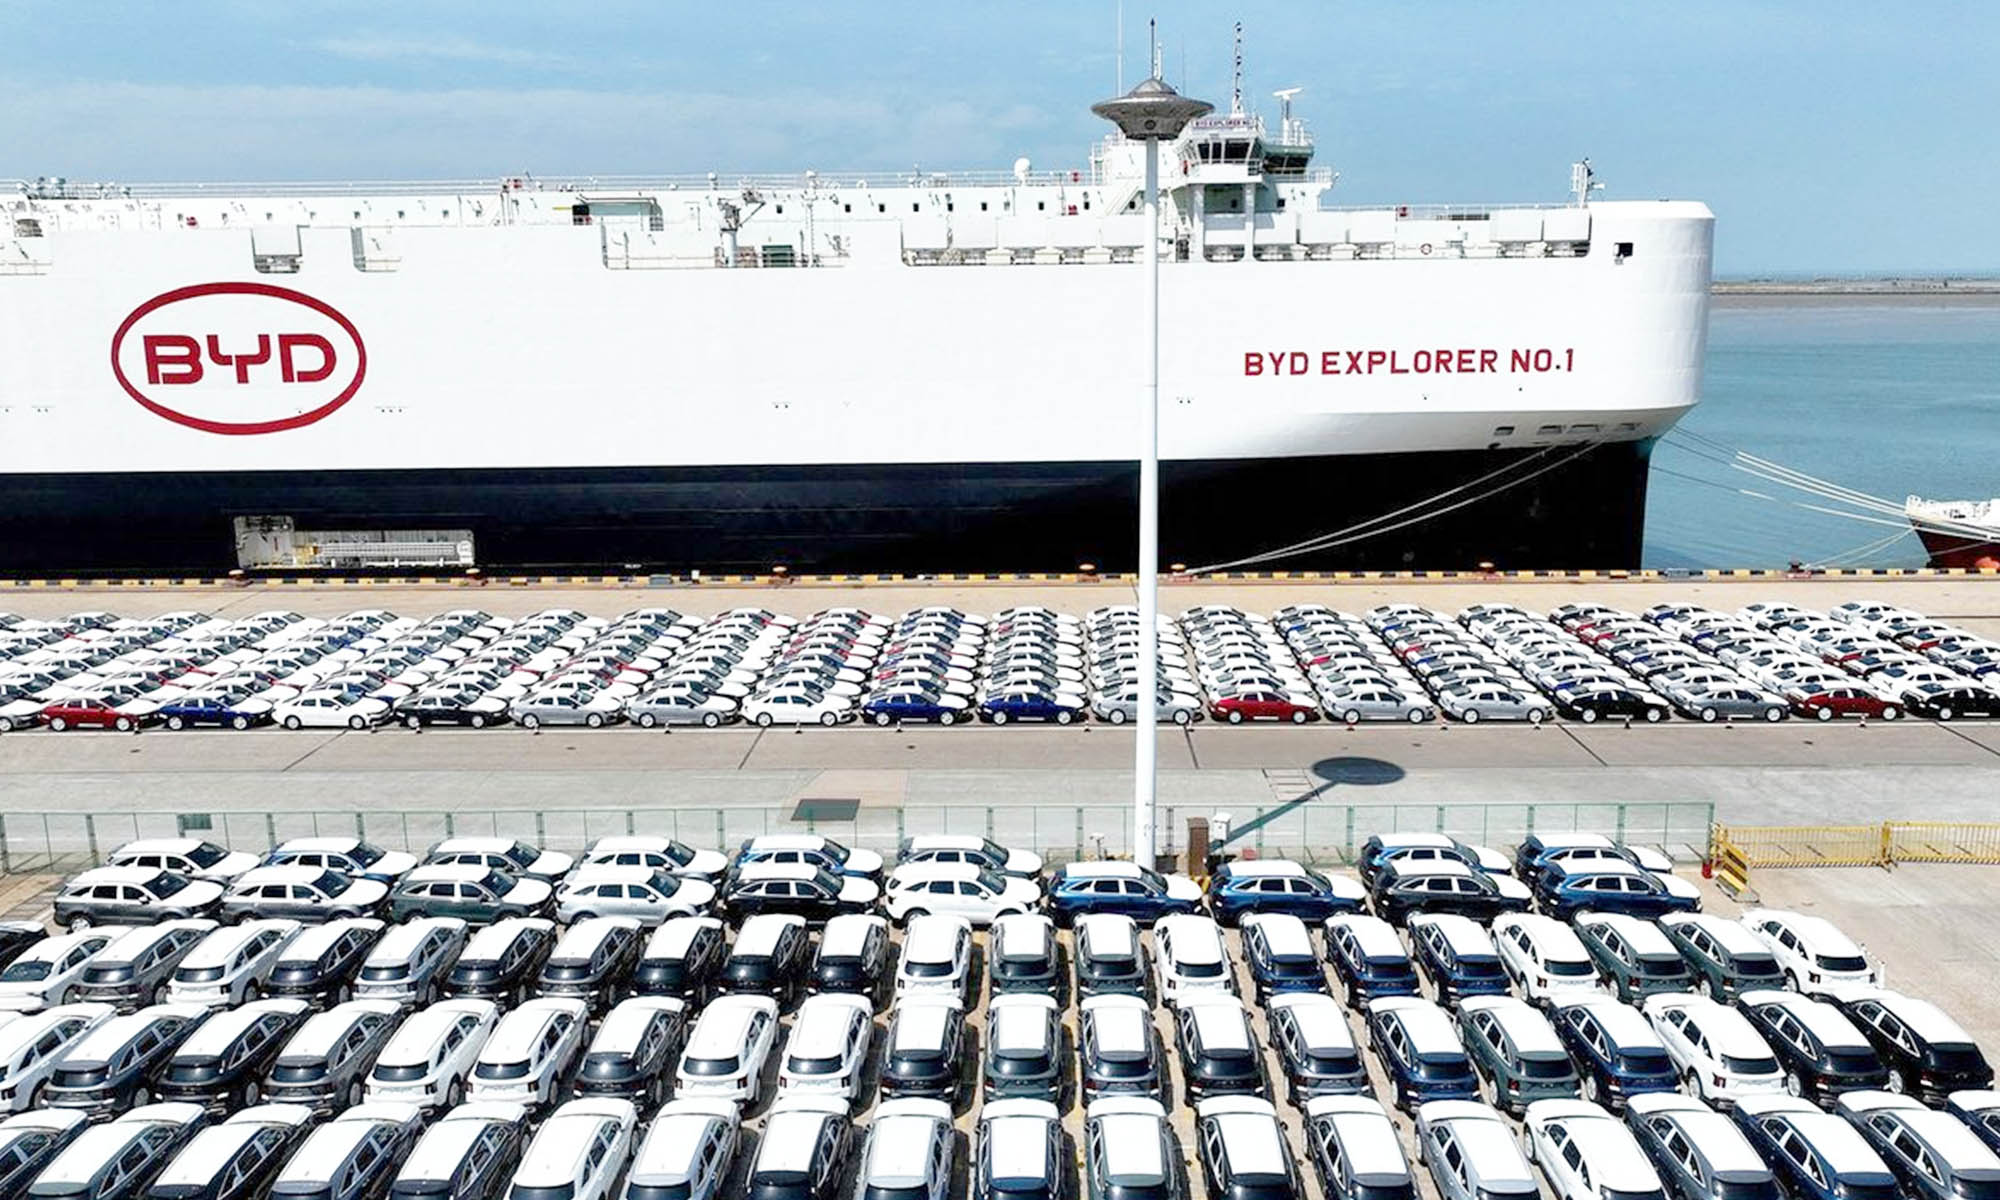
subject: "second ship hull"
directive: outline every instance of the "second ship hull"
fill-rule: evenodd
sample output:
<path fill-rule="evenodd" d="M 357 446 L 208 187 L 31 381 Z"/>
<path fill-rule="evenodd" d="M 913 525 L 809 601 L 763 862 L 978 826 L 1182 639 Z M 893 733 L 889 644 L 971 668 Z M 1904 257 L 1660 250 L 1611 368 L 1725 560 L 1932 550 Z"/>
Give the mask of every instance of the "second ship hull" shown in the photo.
<path fill-rule="evenodd" d="M 1135 464 L 1116 461 L 808 466 L 225 472 L 13 476 L 0 528 L 9 568 L 16 573 L 220 573 L 236 566 L 233 517 L 284 512 L 302 529 L 470 529 L 481 567 L 660 572 L 883 572 L 912 573 L 1072 571 L 1086 562 L 1109 572 L 1132 569 L 1137 487 Z M 1414 524 L 1263 564 L 1263 569 L 1472 569 L 1487 561 L 1504 568 L 1637 567 L 1650 442 L 1623 442 L 1540 454 L 1508 450 L 1167 462 L 1162 473 L 1162 566 L 1224 564 L 1327 535 L 1482 478 L 1487 482 L 1437 506 L 1479 495 L 1484 498 Z M 1518 478 L 1523 482 L 1486 495 L 1494 485 Z"/>

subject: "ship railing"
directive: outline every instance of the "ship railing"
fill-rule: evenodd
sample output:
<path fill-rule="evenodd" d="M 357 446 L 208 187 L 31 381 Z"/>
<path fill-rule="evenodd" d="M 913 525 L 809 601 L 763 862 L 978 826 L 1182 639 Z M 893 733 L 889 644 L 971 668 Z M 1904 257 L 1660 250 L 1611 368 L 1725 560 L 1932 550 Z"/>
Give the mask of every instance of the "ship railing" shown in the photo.
<path fill-rule="evenodd" d="M 709 190 L 736 192 L 746 188 L 817 190 L 875 187 L 1054 186 L 1100 183 L 1091 169 L 1015 172 L 1008 170 L 916 171 L 908 170 L 825 172 L 571 176 L 514 176 L 401 180 L 303 180 L 115 183 L 0 180 L 0 195 L 9 192 L 41 200 L 165 199 L 210 196 L 286 196 L 468 194 L 531 192 L 587 192 L 594 189 Z"/>

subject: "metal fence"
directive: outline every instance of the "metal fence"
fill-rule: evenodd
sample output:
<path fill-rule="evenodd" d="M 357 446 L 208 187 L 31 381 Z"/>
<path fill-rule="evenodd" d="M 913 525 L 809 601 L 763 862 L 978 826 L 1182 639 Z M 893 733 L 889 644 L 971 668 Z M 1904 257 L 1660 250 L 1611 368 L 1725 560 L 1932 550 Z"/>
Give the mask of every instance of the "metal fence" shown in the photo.
<path fill-rule="evenodd" d="M 294 837 L 337 835 L 359 837 L 385 848 L 420 852 L 445 837 L 486 835 L 516 838 L 544 847 L 574 851 L 605 835 L 667 835 L 697 846 L 727 847 L 764 832 L 821 833 L 855 846 L 891 851 L 906 836 L 931 833 L 984 835 L 1002 843 L 1036 848 L 1053 861 L 1122 855 L 1130 851 L 1130 806 L 1044 805 L 948 805 L 860 807 L 833 820 L 809 806 L 688 806 L 645 808 L 506 808 L 310 810 L 15 812 L 0 814 L 0 874 L 62 873 L 97 864 L 120 845 L 139 838 L 200 837 L 238 850 L 263 851 Z M 1707 845 L 1715 811 L 1711 803 L 1347 804 L 1306 798 L 1232 813 L 1228 849 L 1323 863 L 1350 862 L 1356 847 L 1373 833 L 1439 832 L 1480 844 L 1508 846 L 1535 832 L 1588 831 L 1679 853 Z M 1184 850 L 1187 818 L 1213 816 L 1206 808 L 1162 806 L 1159 825 L 1163 860 Z"/>
<path fill-rule="evenodd" d="M 1905 862 L 1980 864 L 2000 864 L 2000 823 L 1956 822 L 1886 822 L 1877 824 L 1836 826 L 1783 826 L 1773 827 L 1715 826 L 1710 841 L 1712 857 L 1740 862 L 1743 868 L 1843 867 L 1848 866 L 1886 867 Z"/>

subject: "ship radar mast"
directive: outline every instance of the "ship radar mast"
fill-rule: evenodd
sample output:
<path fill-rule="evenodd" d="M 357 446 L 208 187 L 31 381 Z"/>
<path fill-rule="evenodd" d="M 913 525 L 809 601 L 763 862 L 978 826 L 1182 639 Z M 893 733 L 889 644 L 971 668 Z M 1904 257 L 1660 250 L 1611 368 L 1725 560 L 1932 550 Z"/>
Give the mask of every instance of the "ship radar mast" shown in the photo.
<path fill-rule="evenodd" d="M 1294 98 L 1305 90 L 1302 86 L 1294 86 L 1275 91 L 1272 95 L 1280 101 L 1280 141 L 1286 145 L 1296 145 L 1303 144 L 1305 140 L 1303 122 L 1294 117 L 1292 103 Z"/>
<path fill-rule="evenodd" d="M 1596 180 L 1595 173 L 1588 156 L 1572 164 L 1570 188 L 1572 206 L 1583 207 L 1588 205 L 1592 193 L 1603 190 L 1604 184 Z"/>

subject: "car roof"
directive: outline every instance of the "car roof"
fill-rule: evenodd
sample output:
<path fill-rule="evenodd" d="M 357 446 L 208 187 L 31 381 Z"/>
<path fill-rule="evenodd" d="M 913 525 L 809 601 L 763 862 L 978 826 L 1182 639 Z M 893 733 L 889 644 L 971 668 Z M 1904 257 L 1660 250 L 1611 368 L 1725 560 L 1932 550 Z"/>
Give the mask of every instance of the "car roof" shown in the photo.
<path fill-rule="evenodd" d="M 1165 1179 L 1167 1171 L 1162 1140 L 1159 1135 L 1160 1117 L 1146 1112 L 1116 1110 L 1104 1112 L 1097 1117 L 1104 1153 L 1105 1168 L 1108 1175 L 1135 1183 Z"/>
<path fill-rule="evenodd" d="M 1203 996 L 1183 1004 L 1180 1011 L 1191 1018 L 1205 1050 L 1242 1050 L 1252 1048 L 1252 1037 L 1245 1010 L 1240 1002 L 1229 996 Z"/>
<path fill-rule="evenodd" d="M 1642 1151 L 1638 1149 L 1626 1125 L 1617 1118 L 1601 1112 L 1587 1115 L 1581 1113 L 1563 1116 L 1562 1122 L 1572 1141 L 1589 1162 L 1593 1182 L 1616 1191 L 1637 1192 L 1656 1192 L 1660 1186 L 1657 1175 Z"/>
<path fill-rule="evenodd" d="M 996 1177 L 1017 1179 L 1040 1178 L 1048 1163 L 1049 1117 L 1010 1109 L 1001 1114 L 990 1114 L 981 1123 L 984 1141 Z"/>
<path fill-rule="evenodd" d="M 414 919 L 391 927 L 375 944 L 364 961 L 371 965 L 384 965 L 406 960 L 434 933 L 442 930 L 449 932 L 454 927 L 462 931 L 464 922 L 455 918 L 427 918 Z"/>
<path fill-rule="evenodd" d="M 823 868 L 811 863 L 799 862 L 756 862 L 746 864 L 736 870 L 736 875 L 740 880 L 751 881 L 778 879 L 802 879 L 815 878 Z"/>
<path fill-rule="evenodd" d="M 792 914 L 761 913 L 753 915 L 744 921 L 738 931 L 732 955 L 758 957 L 773 954 L 780 938 L 786 931 L 803 929 L 805 923 L 802 917 Z"/>
<path fill-rule="evenodd" d="M 1532 1170 L 1526 1166 L 1512 1131 L 1504 1121 L 1460 1118 L 1450 1121 L 1453 1134 L 1472 1169 L 1484 1184 L 1503 1183 L 1525 1185 L 1523 1190 L 1534 1188 Z"/>
<path fill-rule="evenodd" d="M 1016 993 L 994 999 L 988 1006 L 987 1034 L 994 1052 L 1003 1055 L 1055 1048 L 1048 1041 L 1049 1017 L 1056 1011 L 1053 998 L 1038 994 Z"/>
<path fill-rule="evenodd" d="M 1537 914 L 1510 914 L 1500 919 L 1526 933 L 1537 950 L 1546 957 L 1588 960 L 1588 954 L 1570 926 L 1554 918 Z"/>
<path fill-rule="evenodd" d="M 398 1007 L 391 1002 L 361 1000 L 347 1002 L 312 1016 L 289 1039 L 282 1052 L 285 1057 L 321 1057 L 328 1053 L 360 1018 L 370 1013 L 393 1016 Z"/>
<path fill-rule="evenodd" d="M 1566 1054 L 1559 1037 L 1540 1009 L 1512 996 L 1465 997 L 1461 1002 L 1461 1010 L 1468 1012 L 1490 1012 L 1518 1052 L 1524 1055 Z"/>
<path fill-rule="evenodd" d="M 754 837 L 749 840 L 748 847 L 757 850 L 789 849 L 794 850 L 821 850 L 826 848 L 826 839 L 820 835 L 798 834 L 767 834 Z"/>
<path fill-rule="evenodd" d="M 434 849 L 433 853 L 496 852 L 505 852 L 513 849 L 517 843 L 515 839 L 486 836 L 459 836 L 445 839 L 439 842 Z"/>
<path fill-rule="evenodd" d="M 403 883 L 408 884 L 428 882 L 468 882 L 483 881 L 491 871 L 487 866 L 473 864 L 428 864 L 416 868 L 403 877 Z"/>
<path fill-rule="evenodd" d="M 1582 1007 L 1597 1017 L 1599 1022 L 1615 1049 L 1627 1047 L 1657 1046 L 1661 1043 L 1647 1020 L 1638 1010 L 1604 996 L 1595 996 L 1560 1003 L 1559 1008 Z"/>
<path fill-rule="evenodd" d="M 776 1004 L 767 997 L 736 994 L 719 997 L 703 1008 L 687 1041 L 687 1055 L 696 1059 L 737 1057 L 743 1050 L 748 1028 L 755 1015 L 761 1012 L 770 1015 Z"/>
<path fill-rule="evenodd" d="M 892 875 L 898 886 L 914 883 L 944 880 L 972 880 L 980 877 L 984 869 L 972 863 L 923 861 L 906 863 L 896 867 Z"/>
<path fill-rule="evenodd" d="M 233 1044 L 256 1022 L 272 1014 L 299 1014 L 306 1010 L 306 1002 L 298 1000 L 273 999 L 253 1002 L 217 1012 L 204 1020 L 188 1038 L 177 1048 L 176 1057 L 201 1057 L 219 1055 Z"/>
<path fill-rule="evenodd" d="M 1351 933 L 1364 956 L 1372 958 L 1407 957 L 1402 943 L 1389 923 L 1377 917 L 1354 914 L 1328 918 L 1328 928 L 1345 928 Z"/>
<path fill-rule="evenodd" d="M 345 852 L 354 850 L 361 844 L 359 838 L 338 836 L 316 836 L 290 839 L 276 848 L 280 851 L 300 851 Z"/>
<path fill-rule="evenodd" d="M 1470 918 L 1457 914 L 1420 914 L 1411 918 L 1411 925 L 1434 927 L 1455 954 L 1462 956 L 1495 956 L 1496 950 L 1493 941 L 1482 926 Z"/>
<path fill-rule="evenodd" d="M 88 1183 L 120 1156 L 125 1148 L 146 1131 L 140 1125 L 113 1122 L 86 1128 L 55 1157 L 35 1178 L 37 1182 L 60 1183 Z"/>
<path fill-rule="evenodd" d="M 899 1110 L 874 1118 L 868 1145 L 867 1165 L 864 1175 L 869 1184 L 884 1187 L 912 1187 L 926 1180 L 930 1154 L 930 1139 L 940 1119 L 929 1115 Z"/>
<path fill-rule="evenodd" d="M 1223 961 L 1227 954 L 1220 929 L 1211 918 L 1190 914 L 1176 914 L 1161 919 L 1155 926 L 1156 947 L 1162 932 L 1171 938 L 1172 957 L 1177 961 L 1188 963 L 1211 963 Z"/>
<path fill-rule="evenodd" d="M 1419 1054 L 1460 1053 L 1463 1048 L 1449 1014 L 1442 1008 L 1427 1001 L 1404 997 L 1393 997 L 1390 1003 L 1371 1002 L 1371 1010 L 1380 1012 L 1402 1026 L 1414 1050 Z"/>
<path fill-rule="evenodd" d="M 886 923 L 882 918 L 866 914 L 848 913 L 831 917 L 821 931 L 820 952 L 823 956 L 843 957 L 856 955 L 862 950 L 869 936 L 878 930 L 886 930 Z"/>
<path fill-rule="evenodd" d="M 308 926 L 286 944 L 279 956 L 279 961 L 307 961 L 316 959 L 328 949 L 334 942 L 358 928 L 381 927 L 384 923 L 375 918 L 354 918 Z"/>
<path fill-rule="evenodd" d="M 594 1141 L 592 1132 L 606 1122 L 616 1119 L 603 1112 L 588 1108 L 576 1108 L 572 1102 L 556 1110 L 538 1130 L 514 1177 L 514 1187 L 553 1187 L 572 1183 L 579 1163 L 591 1149 Z"/>
<path fill-rule="evenodd" d="M 1768 989 L 1743 992 L 1738 999 L 1750 1006 L 1774 1005 L 1782 1008 L 1823 1044 L 1829 1047 L 1869 1047 L 1868 1041 L 1855 1024 L 1833 1004 L 1787 990 Z"/>
<path fill-rule="evenodd" d="M 545 918 L 515 917 L 501 920 L 479 929 L 471 935 L 461 955 L 462 960 L 475 962 L 496 957 L 516 940 L 537 929 L 552 930 L 555 924 Z"/>
<path fill-rule="evenodd" d="M 300 866 L 283 865 L 253 868 L 237 878 L 234 886 L 239 889 L 266 884 L 308 884 L 316 881 L 325 873 L 325 868 Z"/>
<path fill-rule="evenodd" d="M 1133 957 L 1138 953 L 1137 926 L 1131 918 L 1118 914 L 1084 914 L 1076 919 L 1078 940 L 1088 937 L 1092 954 L 1096 956 Z"/>
<path fill-rule="evenodd" d="M 635 1182 L 659 1184 L 680 1181 L 685 1178 L 710 1129 L 718 1123 L 730 1124 L 730 1118 L 702 1106 L 692 1105 L 675 1105 L 671 1102 L 654 1117 L 633 1161 L 630 1173 Z"/>
<path fill-rule="evenodd" d="M 498 1115 L 461 1114 L 459 1110 L 452 1110 L 444 1117 L 434 1122 L 426 1129 L 399 1171 L 398 1179 L 448 1180 L 456 1177 L 463 1164 L 463 1160 L 473 1141 L 495 1122 L 507 1123 Z"/>
<path fill-rule="evenodd" d="M 601 917 L 573 923 L 560 937 L 552 950 L 551 959 L 558 961 L 590 958 L 605 941 L 619 931 L 636 931 L 639 927 L 635 919 L 622 917 Z"/>
<path fill-rule="evenodd" d="M 1745 927 L 1736 921 L 1706 913 L 1674 914 L 1662 923 L 1671 928 L 1685 925 L 1701 929 L 1731 955 L 1754 954 L 1769 956 L 1769 948 Z"/>
<path fill-rule="evenodd" d="M 1083 1014 L 1091 1017 L 1093 1040 L 1098 1051 L 1114 1054 L 1134 1054 L 1146 1050 L 1150 1044 L 1151 1012 L 1144 1001 L 1136 998 L 1108 994 L 1102 997 L 1092 997 L 1084 1003 Z M 1101 999 L 1134 1000 L 1131 1004 L 1113 1003 L 1092 1003 Z"/>
<path fill-rule="evenodd" d="M 807 998 L 800 1006 L 794 1018 L 789 1046 L 801 1049 L 837 1048 L 844 1043 L 852 1027 L 868 1015 L 868 1000 L 841 993 L 821 993 Z"/>
<path fill-rule="evenodd" d="M 902 956 L 905 963 L 917 961 L 940 961 L 955 958 L 959 947 L 959 939 L 968 926 L 959 918 L 926 914 L 909 921 L 905 929 Z"/>
<path fill-rule="evenodd" d="M 1245 1111 L 1224 1111 L 1210 1116 L 1222 1136 L 1229 1168 L 1234 1175 L 1281 1175 L 1287 1170 L 1283 1133 L 1273 1113 Z"/>
<path fill-rule="evenodd" d="M 1141 873 L 1136 864 L 1125 860 L 1105 860 L 1101 861 L 1075 862 L 1064 865 L 1061 869 L 1065 877 L 1071 879 L 1126 878 L 1139 878 Z"/>
<path fill-rule="evenodd" d="M 1356 1177 L 1381 1177 L 1406 1178 L 1410 1172 L 1392 1121 L 1379 1107 L 1371 1111 L 1357 1108 L 1330 1113 L 1323 1118 L 1331 1124 L 1352 1172 Z"/>
<path fill-rule="evenodd" d="M 136 853 L 187 853 L 203 845 L 203 839 L 184 838 L 158 838 L 136 839 L 121 846 L 113 853 L 113 857 Z"/>
<path fill-rule="evenodd" d="M 1611 913 L 1582 913 L 1577 918 L 1577 925 L 1597 925 L 1616 932 L 1635 953 L 1643 957 L 1678 957 L 1678 952 L 1661 929 L 1650 921 L 1627 914 Z"/>
<path fill-rule="evenodd" d="M 1778 1113 L 1795 1128 L 1837 1174 L 1881 1173 L 1884 1165 L 1880 1157 L 1849 1122 L 1835 1114 L 1817 1110 L 1809 1111 L 1800 1110 Z"/>
<path fill-rule="evenodd" d="M 552 1021 L 566 1012 L 579 1017 L 585 1015 L 582 1001 L 564 998 L 542 997 L 521 1004 L 504 1015 L 488 1039 L 479 1057 L 488 1062 L 516 1061 L 530 1058 L 532 1050 Z"/>
<path fill-rule="evenodd" d="M 234 1157 L 244 1144 L 268 1127 L 256 1124 L 233 1124 L 225 1123 L 204 1128 L 183 1149 L 176 1153 L 154 1183 L 155 1188 L 206 1184 Z"/>
<path fill-rule="evenodd" d="M 1970 1043 L 1974 1040 L 1961 1025 L 1931 1002 L 1902 993 L 1884 990 L 1876 998 L 1919 1037 L 1931 1043 Z"/>
<path fill-rule="evenodd" d="M 953 1015 L 960 1011 L 955 1005 L 941 1002 L 913 1003 L 905 1001 L 895 1006 L 891 1027 L 892 1033 L 892 1049 L 898 1051 L 935 1048 L 942 1044 L 944 1034 Z"/>
<path fill-rule="evenodd" d="M 673 997 L 635 996 L 619 1003 L 603 1018 L 589 1047 L 592 1052 L 626 1053 L 636 1049 L 645 1033 L 662 1015 L 686 1011 L 685 1003 Z"/>
<path fill-rule="evenodd" d="M 152 881 L 164 873 L 160 867 L 108 866 L 85 871 L 72 878 L 69 884 L 71 888 L 104 884 L 142 884 Z"/>
<path fill-rule="evenodd" d="M 1224 867 L 1224 872 L 1234 879 L 1281 877 L 1304 877 L 1307 873 L 1306 868 L 1294 861 L 1279 859 L 1260 859 L 1256 860 L 1231 862 Z"/>
<path fill-rule="evenodd" d="M 721 931 L 721 920 L 710 917 L 682 917 L 667 918 L 648 939 L 644 952 L 647 957 L 677 957 L 685 954 L 697 936 L 708 930 Z"/>
<path fill-rule="evenodd" d="M 241 925 L 221 927 L 204 936 L 182 962 L 183 966 L 193 967 L 222 966 L 247 942 L 267 931 L 268 925 L 263 922 L 249 922 Z"/>
<path fill-rule="evenodd" d="M 1257 930 L 1272 954 L 1283 956 L 1297 956 L 1316 957 L 1309 931 L 1302 920 L 1288 914 L 1256 914 L 1243 918 L 1245 928 Z"/>
<path fill-rule="evenodd" d="M 992 937 L 1003 957 L 1044 957 L 1048 952 L 1053 933 L 1052 923 L 1045 917 L 1038 914 L 1014 913 L 995 918 L 991 932 Z"/>
<path fill-rule="evenodd" d="M 427 1062 L 436 1043 L 463 1017 L 489 1017 L 498 1011 L 491 1001 L 460 999 L 439 1002 L 418 1010 L 403 1019 L 381 1052 L 378 1061 L 387 1064 L 401 1064 Z"/>

